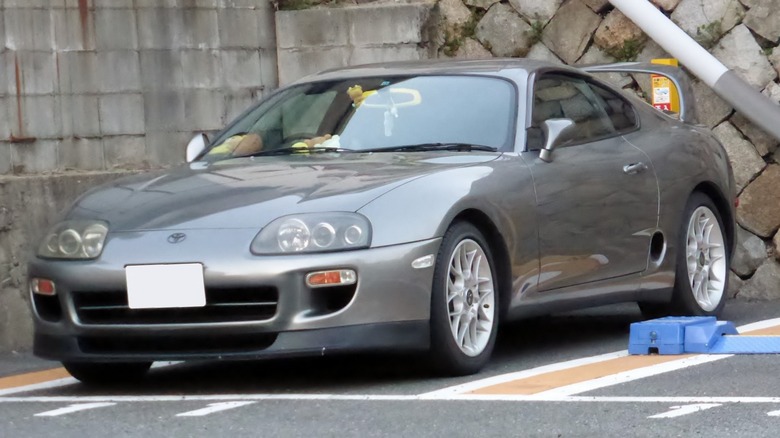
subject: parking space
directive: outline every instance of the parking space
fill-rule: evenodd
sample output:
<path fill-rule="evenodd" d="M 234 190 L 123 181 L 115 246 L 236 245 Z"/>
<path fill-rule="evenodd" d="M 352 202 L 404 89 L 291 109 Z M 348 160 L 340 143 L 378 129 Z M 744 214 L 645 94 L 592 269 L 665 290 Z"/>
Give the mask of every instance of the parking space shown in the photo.
<path fill-rule="evenodd" d="M 112 427 L 129 427 L 147 417 L 197 433 L 206 425 L 229 425 L 240 435 L 261 424 L 289 437 L 326 430 L 319 435 L 395 435 L 403 433 L 437 436 L 444 431 L 461 437 L 474 428 L 489 417 L 499 423 L 494 432 L 522 427 L 526 436 L 581 436 L 603 431 L 605 436 L 627 431 L 633 436 L 656 436 L 676 434 L 686 430 L 708 431 L 711 436 L 728 436 L 725 431 L 738 430 L 740 436 L 760 427 L 774 427 L 780 416 L 780 383 L 773 377 L 777 355 L 736 355 L 627 356 L 628 325 L 641 317 L 630 307 L 615 307 L 534 320 L 511 327 L 500 340 L 495 358 L 485 371 L 473 377 L 451 378 L 435 377 L 420 369 L 419 358 L 399 356 L 369 356 L 235 363 L 158 364 L 146 381 L 132 387 L 92 388 L 78 384 L 61 369 L 38 371 L 0 378 L 0 436 L 39 432 L 54 423 L 64 425 L 65 437 L 77 434 L 86 420 Z M 724 316 L 739 326 L 741 332 L 780 336 L 780 306 L 735 303 Z M 162 433 L 162 426 L 152 423 L 129 429 L 133 435 Z M 756 432 L 749 436 L 772 436 Z"/>

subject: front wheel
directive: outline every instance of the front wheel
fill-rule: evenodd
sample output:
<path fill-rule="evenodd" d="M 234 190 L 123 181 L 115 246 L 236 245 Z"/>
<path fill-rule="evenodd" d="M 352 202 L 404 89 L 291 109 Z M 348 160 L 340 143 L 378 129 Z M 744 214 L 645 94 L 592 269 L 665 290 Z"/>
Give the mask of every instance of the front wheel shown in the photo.
<path fill-rule="evenodd" d="M 680 316 L 719 316 L 725 304 L 728 284 L 729 261 L 726 234 L 722 219 L 715 204 L 708 196 L 697 192 L 692 195 L 687 204 L 678 242 L 676 276 L 672 302 L 667 306 L 656 304 L 639 304 L 643 311 L 658 316 L 662 313 Z"/>
<path fill-rule="evenodd" d="M 431 363 L 438 371 L 450 375 L 466 375 L 478 372 L 490 358 L 495 342 L 499 314 L 494 265 L 490 249 L 482 233 L 470 223 L 460 222 L 451 226 L 445 234 L 437 257 L 432 288 L 431 306 Z"/>
<path fill-rule="evenodd" d="M 78 362 L 63 362 L 63 367 L 76 379 L 86 384 L 99 385 L 104 385 L 118 383 L 126 383 L 140 380 L 148 371 L 153 363 L 149 362 L 126 363 Z"/>

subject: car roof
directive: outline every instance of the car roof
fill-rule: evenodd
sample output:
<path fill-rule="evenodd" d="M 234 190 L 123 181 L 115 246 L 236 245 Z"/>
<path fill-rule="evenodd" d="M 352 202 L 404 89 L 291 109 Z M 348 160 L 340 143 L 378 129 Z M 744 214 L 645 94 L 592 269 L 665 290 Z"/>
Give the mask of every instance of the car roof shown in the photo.
<path fill-rule="evenodd" d="M 367 64 L 330 69 L 310 75 L 296 82 L 305 82 L 378 76 L 387 76 L 415 74 L 419 75 L 430 74 L 486 74 L 504 72 L 508 70 L 515 70 L 529 72 L 544 68 L 553 68 L 574 71 L 580 71 L 563 64 L 525 58 L 495 58 L 491 59 L 469 60 L 438 59 L 434 60 L 403 61 Z"/>

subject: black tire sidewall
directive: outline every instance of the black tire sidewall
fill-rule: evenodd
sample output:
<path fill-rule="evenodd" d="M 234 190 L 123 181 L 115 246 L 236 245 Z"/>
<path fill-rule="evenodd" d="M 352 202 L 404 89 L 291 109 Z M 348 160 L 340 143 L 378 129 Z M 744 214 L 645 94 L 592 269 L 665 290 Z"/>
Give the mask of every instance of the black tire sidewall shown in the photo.
<path fill-rule="evenodd" d="M 494 348 L 500 311 L 499 304 L 500 300 L 498 287 L 499 283 L 496 273 L 494 260 L 490 248 L 481 232 L 472 224 L 465 222 L 455 222 L 447 231 L 444 236 L 437 256 L 432 287 L 430 319 L 431 339 L 431 356 L 432 364 L 437 371 L 452 375 L 466 375 L 478 372 L 488 361 Z M 479 355 L 471 357 L 461 351 L 452 335 L 447 300 L 447 277 L 449 273 L 449 263 L 455 249 L 459 243 L 466 239 L 470 239 L 476 242 L 482 249 L 486 255 L 490 267 L 493 280 L 495 302 L 493 325 L 487 345 Z"/>
<path fill-rule="evenodd" d="M 727 300 L 728 282 L 728 277 L 730 269 L 730 261 L 727 235 L 720 212 L 710 197 L 696 191 L 691 195 L 686 206 L 679 232 L 676 265 L 675 283 L 673 301 L 676 313 L 680 315 L 703 316 L 718 316 L 722 311 Z M 726 271 L 724 282 L 724 289 L 719 303 L 712 311 L 705 311 L 698 303 L 695 298 L 688 279 L 686 253 L 688 228 L 693 212 L 701 206 L 707 207 L 714 213 L 724 239 Z"/>

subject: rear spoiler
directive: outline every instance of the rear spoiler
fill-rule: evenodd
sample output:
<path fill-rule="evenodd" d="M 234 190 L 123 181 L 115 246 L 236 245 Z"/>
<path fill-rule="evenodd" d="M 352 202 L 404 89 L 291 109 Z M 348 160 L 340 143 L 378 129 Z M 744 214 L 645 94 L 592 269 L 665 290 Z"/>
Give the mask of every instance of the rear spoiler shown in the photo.
<path fill-rule="evenodd" d="M 680 105 L 680 110 L 679 119 L 685 123 L 694 124 L 698 123 L 695 108 L 695 103 L 691 86 L 689 81 L 683 70 L 677 67 L 658 64 L 635 62 L 625 62 L 621 63 L 590 65 L 578 67 L 582 70 L 591 73 L 632 73 L 655 74 L 667 77 L 676 87 L 679 93 Z"/>

